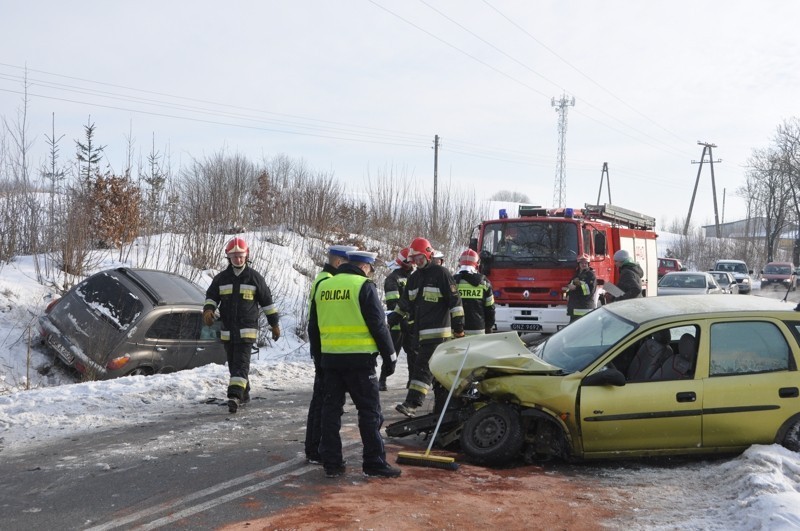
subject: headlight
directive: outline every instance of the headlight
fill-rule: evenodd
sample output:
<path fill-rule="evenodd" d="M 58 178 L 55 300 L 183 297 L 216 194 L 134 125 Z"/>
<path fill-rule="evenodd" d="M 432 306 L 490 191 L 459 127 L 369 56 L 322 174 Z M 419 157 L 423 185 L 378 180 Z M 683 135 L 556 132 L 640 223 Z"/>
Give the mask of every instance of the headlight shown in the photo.
<path fill-rule="evenodd" d="M 744 278 L 742 281 L 743 284 L 748 284 L 750 283 L 750 279 L 748 278 Z"/>

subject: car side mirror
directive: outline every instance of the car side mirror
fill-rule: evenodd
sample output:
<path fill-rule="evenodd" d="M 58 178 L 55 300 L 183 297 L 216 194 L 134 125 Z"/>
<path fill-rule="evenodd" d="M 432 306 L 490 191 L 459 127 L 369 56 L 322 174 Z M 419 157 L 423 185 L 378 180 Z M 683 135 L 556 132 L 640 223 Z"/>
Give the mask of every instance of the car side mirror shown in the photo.
<path fill-rule="evenodd" d="M 582 385 L 587 386 L 605 386 L 609 385 L 614 386 L 624 386 L 626 383 L 626 378 L 618 369 L 611 367 L 606 368 L 588 376 L 583 380 Z"/>

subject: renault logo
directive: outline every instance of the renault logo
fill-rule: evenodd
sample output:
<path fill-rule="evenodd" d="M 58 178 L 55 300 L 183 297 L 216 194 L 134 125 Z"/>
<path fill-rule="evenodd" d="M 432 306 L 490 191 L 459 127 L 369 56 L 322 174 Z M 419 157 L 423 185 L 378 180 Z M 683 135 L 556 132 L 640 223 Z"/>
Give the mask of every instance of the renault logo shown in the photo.
<path fill-rule="evenodd" d="M 527 290 L 526 289 L 523 293 L 523 297 L 526 299 L 529 299 L 530 297 L 530 292 Z"/>

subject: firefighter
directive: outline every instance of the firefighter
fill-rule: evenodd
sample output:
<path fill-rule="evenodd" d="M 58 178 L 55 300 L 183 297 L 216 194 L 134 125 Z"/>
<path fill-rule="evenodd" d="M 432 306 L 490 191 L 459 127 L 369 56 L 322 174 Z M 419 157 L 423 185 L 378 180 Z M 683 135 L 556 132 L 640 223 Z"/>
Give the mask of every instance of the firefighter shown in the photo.
<path fill-rule="evenodd" d="M 322 370 L 320 366 L 321 352 L 311 349 L 311 356 L 314 363 L 315 372 L 312 396 L 308 411 L 305 441 L 304 445 L 306 458 L 309 463 L 316 464 L 321 464 L 321 458 L 319 454 L 319 446 L 321 435 L 321 415 L 323 395 L 322 383 L 323 381 Z M 327 261 L 312 283 L 309 298 L 309 312 L 314 293 L 319 283 L 323 280 L 331 277 L 336 274 L 338 267 L 347 262 L 347 252 L 357 250 L 357 247 L 344 245 L 333 245 L 328 248 Z"/>
<path fill-rule="evenodd" d="M 322 434 L 319 450 L 327 477 L 338 477 L 345 473 L 340 432 L 345 393 L 349 393 L 358 412 L 358 424 L 363 446 L 362 470 L 367 476 L 398 477 L 402 472 L 388 464 L 380 429 L 383 422 L 376 373 L 376 358 L 379 352 L 389 375 L 393 373 L 396 357 L 376 286 L 368 277 L 374 272 L 375 253 L 363 251 L 352 251 L 347 254 L 349 262 L 340 266 L 335 276 L 321 281 L 318 285 L 313 298 L 309 324 L 309 339 L 314 349 L 322 353 L 321 359 L 324 393 L 322 409 Z"/>
<path fill-rule="evenodd" d="M 398 254 L 395 260 L 390 266 L 391 272 L 384 281 L 384 299 L 388 312 L 394 310 L 401 296 L 405 291 L 409 276 L 413 271 L 413 265 L 408 257 L 409 249 L 404 247 Z M 409 325 L 407 321 L 404 320 L 390 329 L 395 352 L 399 354 L 401 347 L 405 351 L 409 368 L 413 365 L 414 347 Z M 379 382 L 379 391 L 387 391 L 387 378 L 382 367 Z"/>
<path fill-rule="evenodd" d="M 616 266 L 619 270 L 618 281 L 617 287 L 624 293 L 612 300 L 616 301 L 642 297 L 642 278 L 644 273 L 641 267 L 633 259 L 627 250 L 622 249 L 615 252 L 613 258 Z"/>
<path fill-rule="evenodd" d="M 491 284 L 487 278 L 477 270 L 481 261 L 477 252 L 471 249 L 467 249 L 459 257 L 459 269 L 454 276 L 462 302 L 464 313 L 464 327 L 465 335 L 478 335 L 491 332 L 495 322 L 495 310 L 493 293 Z"/>
<path fill-rule="evenodd" d="M 567 313 L 570 317 L 570 322 L 573 322 L 595 308 L 594 301 L 594 294 L 596 283 L 596 275 L 589 262 L 589 254 L 583 254 L 578 259 L 575 277 L 572 279 L 567 287 Z"/>
<path fill-rule="evenodd" d="M 432 262 L 437 265 L 442 266 L 444 265 L 444 253 L 438 250 L 434 250 L 432 254 Z"/>
<path fill-rule="evenodd" d="M 265 315 L 271 328 L 272 339 L 277 341 L 281 335 L 278 312 L 273 302 L 270 290 L 261 274 L 249 266 L 249 247 L 243 238 L 235 237 L 226 244 L 225 251 L 229 263 L 228 267 L 214 277 L 206 293 L 206 299 L 203 311 L 203 318 L 205 326 L 213 326 L 215 319 L 215 313 L 218 309 L 222 325 L 220 336 L 225 348 L 230 377 L 227 393 L 229 413 L 236 413 L 240 405 L 250 400 L 250 384 L 248 379 L 252 346 L 258 336 L 259 316 L 262 311 Z"/>
<path fill-rule="evenodd" d="M 437 346 L 452 337 L 464 337 L 464 312 L 456 284 L 450 273 L 443 267 L 432 262 L 433 250 L 429 241 L 421 237 L 415 239 L 410 246 L 409 256 L 418 269 L 409 278 L 406 291 L 400 299 L 396 308 L 388 317 L 391 327 L 405 319 L 413 323 L 413 331 L 417 341 L 416 358 L 411 371 L 407 395 L 403 403 L 397 405 L 396 410 L 406 416 L 413 417 L 433 385 L 436 411 L 441 409 L 446 393 L 441 385 L 433 379 L 429 366 L 430 357 Z"/>

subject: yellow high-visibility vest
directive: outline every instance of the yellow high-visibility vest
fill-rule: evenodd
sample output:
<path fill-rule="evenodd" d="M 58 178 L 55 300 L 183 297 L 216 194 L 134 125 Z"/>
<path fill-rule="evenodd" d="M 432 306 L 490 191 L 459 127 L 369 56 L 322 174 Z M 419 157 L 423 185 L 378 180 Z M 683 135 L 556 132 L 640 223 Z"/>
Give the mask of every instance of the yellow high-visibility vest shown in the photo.
<path fill-rule="evenodd" d="M 362 315 L 359 300 L 359 294 L 363 284 L 370 280 L 360 275 L 341 273 L 319 283 L 314 298 L 320 335 L 322 353 L 327 354 L 373 353 L 378 351 L 377 345 L 368 328 Z"/>

